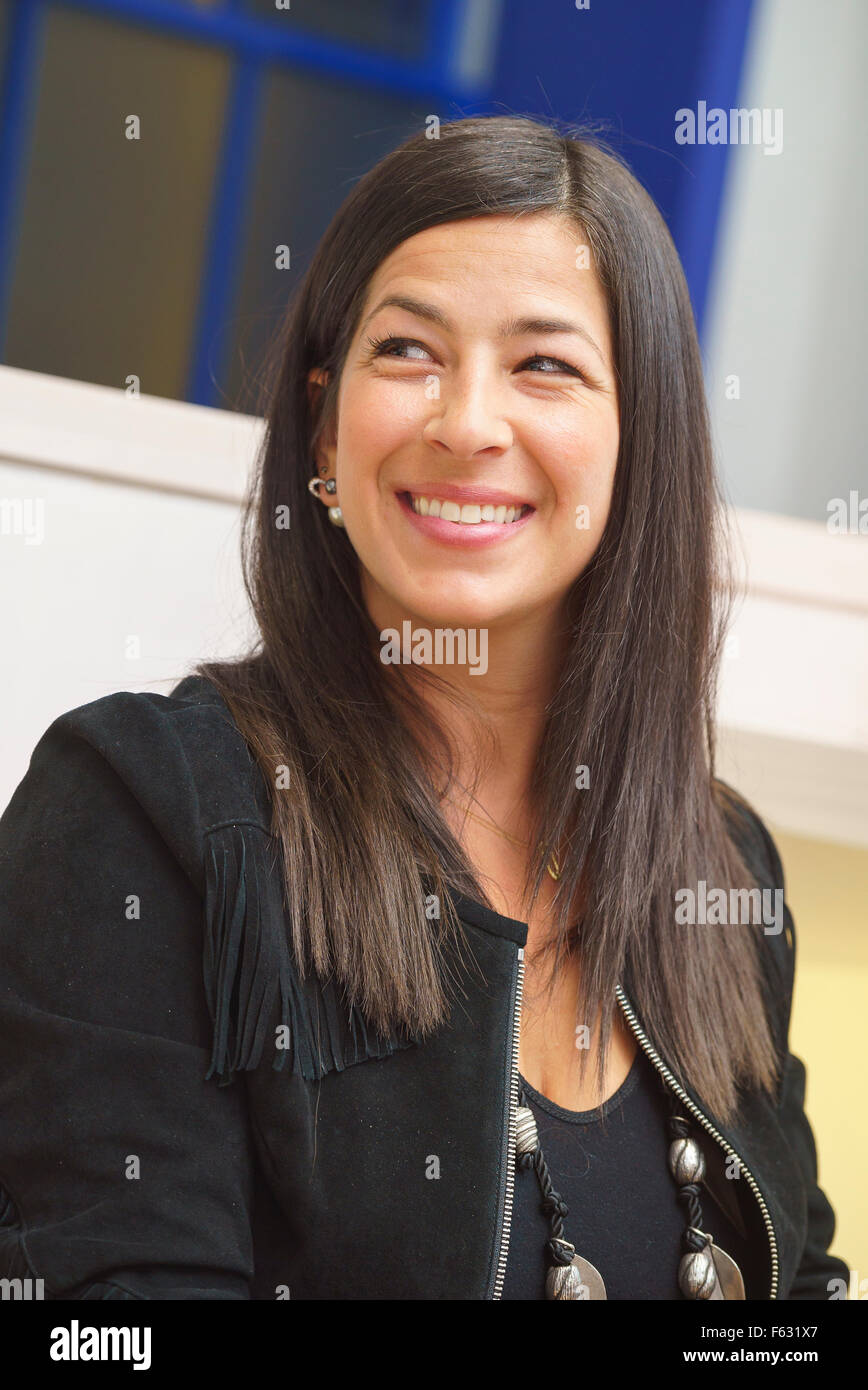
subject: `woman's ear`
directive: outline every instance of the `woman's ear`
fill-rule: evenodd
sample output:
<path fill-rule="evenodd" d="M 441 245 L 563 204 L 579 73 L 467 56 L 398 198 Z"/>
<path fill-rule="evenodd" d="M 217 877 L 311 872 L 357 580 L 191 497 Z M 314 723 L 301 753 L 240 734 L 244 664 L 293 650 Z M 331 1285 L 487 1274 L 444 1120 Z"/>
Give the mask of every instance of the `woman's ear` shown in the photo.
<path fill-rule="evenodd" d="M 335 476 L 336 430 L 332 421 L 320 434 L 314 450 L 313 459 L 318 476 L 324 480 Z M 312 413 L 316 413 L 320 398 L 328 382 L 329 374 L 325 369 L 314 368 L 308 373 L 307 390 Z M 337 505 L 335 494 L 327 494 L 324 488 L 319 488 L 317 494 L 323 503 L 331 508 Z"/>
<path fill-rule="evenodd" d="M 329 374 L 326 369 L 317 368 L 313 368 L 308 372 L 307 383 L 308 398 L 312 408 L 315 408 L 317 397 L 328 383 Z"/>

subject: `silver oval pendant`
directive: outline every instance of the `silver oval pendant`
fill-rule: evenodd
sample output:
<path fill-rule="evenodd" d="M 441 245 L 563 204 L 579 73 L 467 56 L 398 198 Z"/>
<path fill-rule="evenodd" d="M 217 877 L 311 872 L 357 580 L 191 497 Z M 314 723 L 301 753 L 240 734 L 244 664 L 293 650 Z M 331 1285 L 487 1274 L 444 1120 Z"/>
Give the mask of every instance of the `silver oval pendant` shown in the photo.
<path fill-rule="evenodd" d="M 607 1296 L 603 1279 L 598 1270 L 588 1261 L 576 1254 L 568 1266 L 554 1266 L 549 1269 L 546 1280 L 546 1292 L 548 1298 L 558 1300 L 606 1300 Z"/>
<path fill-rule="evenodd" d="M 742 1274 L 737 1264 L 723 1249 L 712 1242 L 709 1247 L 717 1276 L 717 1289 L 711 1298 L 729 1300 L 745 1300 L 745 1290 Z"/>

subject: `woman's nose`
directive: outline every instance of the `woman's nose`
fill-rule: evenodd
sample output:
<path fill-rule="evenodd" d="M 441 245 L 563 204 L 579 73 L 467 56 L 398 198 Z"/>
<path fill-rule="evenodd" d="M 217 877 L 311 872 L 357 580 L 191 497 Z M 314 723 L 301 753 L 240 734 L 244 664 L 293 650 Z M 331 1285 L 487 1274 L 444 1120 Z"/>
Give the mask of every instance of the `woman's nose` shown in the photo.
<path fill-rule="evenodd" d="M 424 441 L 459 458 L 471 458 L 487 450 L 506 451 L 513 443 L 513 430 L 505 417 L 501 392 L 491 374 L 478 370 L 460 380 L 435 381 L 439 391 L 423 431 Z"/>

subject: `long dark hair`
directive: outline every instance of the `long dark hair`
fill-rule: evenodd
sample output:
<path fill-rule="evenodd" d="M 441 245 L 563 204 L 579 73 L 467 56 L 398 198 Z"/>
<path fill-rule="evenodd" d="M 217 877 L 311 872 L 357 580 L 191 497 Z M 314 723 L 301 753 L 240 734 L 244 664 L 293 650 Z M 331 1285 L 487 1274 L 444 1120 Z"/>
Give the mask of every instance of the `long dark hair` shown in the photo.
<path fill-rule="evenodd" d="M 423 717 L 447 750 L 447 733 L 379 655 L 378 635 L 363 603 L 355 551 L 307 491 L 318 434 L 333 417 L 341 372 L 373 272 L 402 241 L 433 225 L 484 215 L 553 212 L 570 218 L 588 246 L 608 300 L 620 409 L 620 446 L 610 515 L 599 548 L 569 594 L 569 646 L 538 750 L 532 794 L 538 842 L 525 885 L 534 899 L 554 849 L 562 866 L 556 907 L 555 964 L 576 949 L 582 962 L 577 1022 L 603 1017 L 597 1079 L 602 1084 L 619 980 L 623 981 L 671 1067 L 723 1121 L 734 1115 L 740 1084 L 772 1090 L 777 1078 L 756 926 L 686 927 L 675 922 L 675 892 L 701 880 L 722 889 L 756 882 L 727 830 L 724 797 L 713 771 L 715 683 L 727 608 L 725 550 L 696 331 L 682 267 L 660 212 L 618 155 L 593 134 L 517 115 L 460 119 L 405 141 L 358 182 L 326 230 L 282 324 L 265 387 L 266 429 L 244 518 L 243 573 L 260 634 L 254 649 L 239 662 L 204 662 L 195 669 L 218 687 L 262 768 L 273 803 L 273 831 L 282 847 L 292 945 L 299 968 L 335 978 L 379 1030 L 403 1023 L 421 1039 L 448 1019 L 451 1006 L 448 944 L 465 942 L 444 886 L 492 905 L 440 809 L 432 772 L 400 706 Z M 308 372 L 326 368 L 329 382 L 318 405 L 308 401 Z M 575 791 L 576 766 L 590 767 L 590 787 Z M 429 915 L 432 891 L 443 907 L 440 918 Z M 290 529 L 274 524 L 288 504 Z"/>

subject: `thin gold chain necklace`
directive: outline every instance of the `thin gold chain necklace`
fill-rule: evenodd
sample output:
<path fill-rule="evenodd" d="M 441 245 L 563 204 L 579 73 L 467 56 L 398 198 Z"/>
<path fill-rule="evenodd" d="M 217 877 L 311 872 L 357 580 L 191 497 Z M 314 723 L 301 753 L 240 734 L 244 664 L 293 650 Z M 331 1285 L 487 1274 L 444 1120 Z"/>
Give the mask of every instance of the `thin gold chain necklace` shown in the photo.
<path fill-rule="evenodd" d="M 511 842 L 524 848 L 528 848 L 529 842 L 514 836 L 504 830 L 491 819 L 484 819 L 468 809 L 464 809 L 464 814 L 499 834 Z M 560 867 L 556 856 L 553 851 L 546 870 L 554 881 L 558 881 L 560 877 Z"/>

